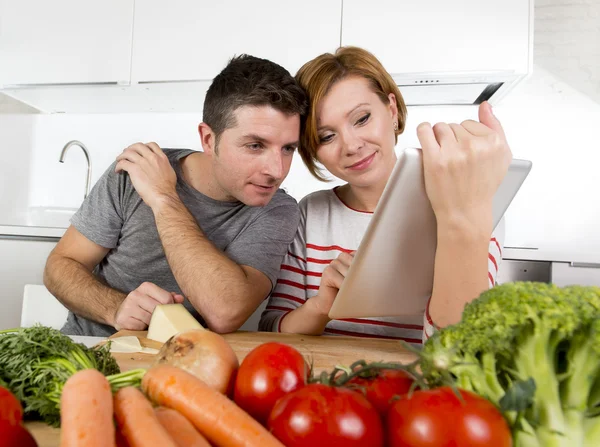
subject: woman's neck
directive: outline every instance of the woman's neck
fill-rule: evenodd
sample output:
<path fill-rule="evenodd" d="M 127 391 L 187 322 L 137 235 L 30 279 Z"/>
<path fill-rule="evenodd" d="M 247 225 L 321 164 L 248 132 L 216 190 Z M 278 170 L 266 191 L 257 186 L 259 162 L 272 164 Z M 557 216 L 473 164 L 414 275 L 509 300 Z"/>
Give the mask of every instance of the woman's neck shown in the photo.
<path fill-rule="evenodd" d="M 381 184 L 374 185 L 367 187 L 362 187 L 354 185 L 346 184 L 338 188 L 336 191 L 341 200 L 349 207 L 359 211 L 370 212 L 374 212 L 385 187 L 386 182 L 381 182 Z"/>
<path fill-rule="evenodd" d="M 336 191 L 341 200 L 349 207 L 356 210 L 368 212 L 374 212 L 375 209 L 381 197 L 394 166 L 395 165 L 391 164 L 388 173 L 382 177 L 380 181 L 374 184 L 367 186 L 359 186 L 348 183 L 336 189 Z"/>

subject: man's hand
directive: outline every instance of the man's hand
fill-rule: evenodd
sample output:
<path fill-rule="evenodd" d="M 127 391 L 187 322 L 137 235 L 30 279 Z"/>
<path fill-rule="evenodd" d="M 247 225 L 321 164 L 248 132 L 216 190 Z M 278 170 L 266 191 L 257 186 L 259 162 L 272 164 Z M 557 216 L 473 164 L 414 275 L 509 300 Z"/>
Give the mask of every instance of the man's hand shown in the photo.
<path fill-rule="evenodd" d="M 167 291 L 150 282 L 144 282 L 136 289 L 129 293 L 116 312 L 113 326 L 118 330 L 124 329 L 131 330 L 145 330 L 148 326 L 153 312 L 156 306 L 160 304 L 166 304 L 181 303 L 185 300 L 182 295 Z"/>
<path fill-rule="evenodd" d="M 355 252 L 349 253 L 343 252 L 327 266 L 323 272 L 318 293 L 307 301 L 315 312 L 322 317 L 327 317 L 343 281 L 347 274 Z"/>
<path fill-rule="evenodd" d="M 116 172 L 127 171 L 136 190 L 147 205 L 154 209 L 155 205 L 164 197 L 177 197 L 176 186 L 177 179 L 176 174 L 167 157 L 161 149 L 156 143 L 151 142 L 147 144 L 137 143 L 130 146 L 121 153 L 117 158 Z"/>
<path fill-rule="evenodd" d="M 468 120 L 458 124 L 437 123 L 432 129 L 430 123 L 421 123 L 416 130 L 423 150 L 425 184 L 427 193 L 438 221 L 438 227 L 457 224 L 462 227 L 484 229 L 492 231 L 492 206 L 493 198 L 507 171 L 512 158 L 512 154 L 502 127 L 488 103 L 484 101 L 479 108 L 479 122 Z"/>

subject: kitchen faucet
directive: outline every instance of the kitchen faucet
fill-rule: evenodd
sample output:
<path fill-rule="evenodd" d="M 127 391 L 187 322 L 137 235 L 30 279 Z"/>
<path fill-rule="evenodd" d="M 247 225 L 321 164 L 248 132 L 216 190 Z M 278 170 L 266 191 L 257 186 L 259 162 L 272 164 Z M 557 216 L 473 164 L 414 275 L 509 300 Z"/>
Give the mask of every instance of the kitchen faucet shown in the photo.
<path fill-rule="evenodd" d="M 83 151 L 87 161 L 87 175 L 86 179 L 84 199 L 86 198 L 89 192 L 89 189 L 91 177 L 91 171 L 92 169 L 90 156 L 88 151 L 84 144 L 76 140 L 72 140 L 67 143 L 62 149 L 59 161 L 64 164 L 64 159 L 69 148 L 74 145 L 80 147 Z"/>

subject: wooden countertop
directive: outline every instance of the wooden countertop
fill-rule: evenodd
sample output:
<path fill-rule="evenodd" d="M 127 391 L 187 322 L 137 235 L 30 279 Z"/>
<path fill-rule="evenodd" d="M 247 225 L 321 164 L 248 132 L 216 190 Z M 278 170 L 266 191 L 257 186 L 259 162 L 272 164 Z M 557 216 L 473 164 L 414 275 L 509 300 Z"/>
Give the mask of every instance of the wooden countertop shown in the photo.
<path fill-rule="evenodd" d="M 287 334 L 252 332 L 238 332 L 224 336 L 236 353 L 240 362 L 255 347 L 263 343 L 274 341 L 290 344 L 298 349 L 313 366 L 316 374 L 324 370 L 331 370 L 337 365 L 348 366 L 357 360 L 394 362 L 409 363 L 415 359 L 414 354 L 406 350 L 398 341 L 381 339 L 346 337 L 320 336 L 308 336 L 292 334 Z M 60 430 L 39 422 L 31 422 L 26 425 L 36 440 L 39 447 L 59 447 Z M 148 368 L 154 361 L 154 355 L 138 353 L 134 354 L 118 354 L 113 354 L 123 371 L 139 368 Z M 135 334 L 141 337 L 145 336 L 145 332 L 136 333 L 128 332 L 121 335 L 130 335 Z"/>

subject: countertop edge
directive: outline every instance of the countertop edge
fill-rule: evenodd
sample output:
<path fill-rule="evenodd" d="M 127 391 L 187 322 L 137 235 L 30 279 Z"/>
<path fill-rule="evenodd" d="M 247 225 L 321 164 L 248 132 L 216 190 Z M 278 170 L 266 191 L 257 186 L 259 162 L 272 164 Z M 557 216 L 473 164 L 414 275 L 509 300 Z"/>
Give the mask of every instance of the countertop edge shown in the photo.
<path fill-rule="evenodd" d="M 537 249 L 515 248 L 505 247 L 502 253 L 502 260 L 515 260 L 549 262 L 573 262 L 577 263 L 600 264 L 600 253 L 569 253 L 557 251 L 541 250 Z M 0 237 L 7 236 L 12 239 L 17 239 L 20 237 L 27 238 L 31 237 L 36 238 L 42 238 L 59 239 L 64 235 L 66 228 L 2 225 L 0 225 Z"/>
<path fill-rule="evenodd" d="M 0 239 L 3 236 L 8 236 L 11 238 L 17 238 L 22 237 L 47 238 L 58 239 L 62 237 L 66 230 L 66 228 L 42 227 L 22 226 L 0 225 Z"/>
<path fill-rule="evenodd" d="M 529 261 L 575 263 L 600 264 L 600 253 L 569 253 L 562 251 L 555 251 L 534 249 L 518 248 L 509 248 L 505 247 L 502 252 L 502 260 L 516 260 Z"/>

